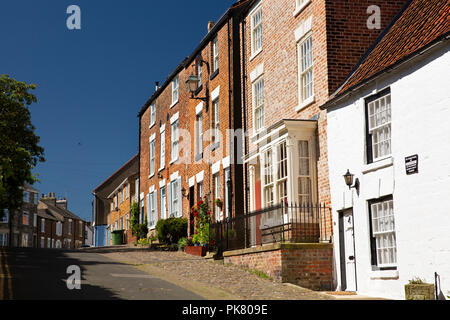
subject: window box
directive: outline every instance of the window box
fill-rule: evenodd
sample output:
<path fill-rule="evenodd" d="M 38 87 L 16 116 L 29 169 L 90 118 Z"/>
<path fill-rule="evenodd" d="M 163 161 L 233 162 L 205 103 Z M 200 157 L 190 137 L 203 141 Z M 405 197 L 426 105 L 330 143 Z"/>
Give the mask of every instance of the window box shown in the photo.
<path fill-rule="evenodd" d="M 200 257 L 206 256 L 207 247 L 203 246 L 187 246 L 185 247 L 185 251 L 188 255 L 189 254 L 197 256 L 202 256 Z"/>

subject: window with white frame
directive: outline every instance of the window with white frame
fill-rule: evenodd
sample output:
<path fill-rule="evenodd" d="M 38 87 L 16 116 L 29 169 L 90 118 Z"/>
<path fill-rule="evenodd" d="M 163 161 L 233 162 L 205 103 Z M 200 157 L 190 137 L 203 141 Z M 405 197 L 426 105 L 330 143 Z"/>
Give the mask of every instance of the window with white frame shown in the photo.
<path fill-rule="evenodd" d="M 220 178 L 219 173 L 217 173 L 213 175 L 214 191 L 214 203 L 216 199 L 220 199 Z M 215 215 L 216 221 L 218 221 L 222 220 L 222 215 L 219 206 L 215 205 Z"/>
<path fill-rule="evenodd" d="M 156 122 L 156 102 L 153 102 L 150 106 L 150 127 L 152 127 Z"/>
<path fill-rule="evenodd" d="M 37 205 L 38 203 L 38 194 L 36 194 L 38 193 L 34 194 L 34 204 Z"/>
<path fill-rule="evenodd" d="M 165 131 L 162 131 L 160 134 L 160 140 L 161 138 L 160 145 L 160 170 L 164 168 L 165 166 Z"/>
<path fill-rule="evenodd" d="M 33 215 L 33 227 L 37 227 L 37 215 L 35 212 Z"/>
<path fill-rule="evenodd" d="M 197 76 L 199 80 L 198 85 L 198 87 L 202 86 L 202 78 L 203 74 L 202 61 L 201 63 L 202 59 L 200 55 L 197 59 L 196 65 L 197 69 Z"/>
<path fill-rule="evenodd" d="M 395 222 L 393 204 L 393 200 L 391 196 L 383 199 L 370 202 L 371 234 L 372 264 L 381 268 L 388 267 L 395 267 L 397 263 L 396 234 L 395 229 Z"/>
<path fill-rule="evenodd" d="M 56 225 L 56 235 L 61 236 L 62 234 L 62 224 L 59 220 Z"/>
<path fill-rule="evenodd" d="M 179 96 L 179 76 L 176 76 L 172 81 L 172 105 L 173 105 L 178 102 Z"/>
<path fill-rule="evenodd" d="M 7 246 L 8 242 L 8 233 L 0 233 L 0 247 L 4 247 Z"/>
<path fill-rule="evenodd" d="M 299 163 L 298 182 L 298 197 L 299 205 L 304 205 L 312 202 L 312 194 L 311 179 L 312 181 L 311 172 L 311 159 L 309 147 L 309 141 L 305 140 L 299 140 L 298 143 L 298 159 Z"/>
<path fill-rule="evenodd" d="M 204 114 L 200 113 L 196 116 L 196 154 L 201 154 L 203 151 L 203 115 Z"/>
<path fill-rule="evenodd" d="M 217 99 L 213 101 L 213 128 L 214 130 L 213 143 L 219 143 L 220 127 L 220 121 L 219 112 L 220 110 L 219 99 Z"/>
<path fill-rule="evenodd" d="M 43 248 L 45 248 L 45 237 L 41 237 L 40 247 Z"/>
<path fill-rule="evenodd" d="M 260 5 L 251 13 L 250 17 L 251 21 L 251 27 L 252 31 L 251 36 L 251 49 L 252 55 L 254 55 L 258 53 L 258 52 L 262 50 L 263 38 L 262 12 L 262 6 Z"/>
<path fill-rule="evenodd" d="M 179 143 L 178 120 L 175 121 L 175 122 L 171 124 L 171 160 L 172 162 L 177 160 L 179 156 L 179 149 L 178 147 Z"/>
<path fill-rule="evenodd" d="M 51 248 L 51 238 L 47 238 L 47 248 Z"/>
<path fill-rule="evenodd" d="M 166 217 L 166 189 L 165 187 L 161 187 L 160 190 L 160 203 L 161 219 L 165 219 Z"/>
<path fill-rule="evenodd" d="M 272 149 L 269 149 L 264 152 L 264 165 L 263 176 L 264 174 L 263 181 L 264 203 L 265 207 L 273 206 L 274 202 L 273 181 L 273 168 L 272 164 L 273 162 L 272 153 Z"/>
<path fill-rule="evenodd" d="M 178 198 L 180 198 L 180 190 L 179 183 L 181 182 L 180 179 L 174 179 L 170 184 L 170 217 L 179 217 L 181 216 L 180 207 L 179 201 L 182 201 Z"/>
<path fill-rule="evenodd" d="M 148 224 L 149 228 L 154 228 L 158 219 L 157 218 L 157 193 L 158 192 L 154 191 L 148 194 Z"/>
<path fill-rule="evenodd" d="M 264 78 L 261 77 L 253 83 L 253 100 L 254 118 L 254 122 L 255 130 L 257 131 L 261 130 L 264 126 Z"/>
<path fill-rule="evenodd" d="M 68 221 L 68 234 L 71 235 L 72 233 L 72 221 L 70 218 Z"/>
<path fill-rule="evenodd" d="M 314 94 L 314 69 L 312 41 L 312 35 L 308 33 L 298 44 L 299 66 L 299 71 L 300 103 L 305 104 L 313 100 Z"/>
<path fill-rule="evenodd" d="M 149 146 L 149 175 L 150 177 L 154 175 L 155 171 L 155 138 L 154 138 L 150 141 Z"/>
<path fill-rule="evenodd" d="M 203 182 L 199 182 L 198 184 L 197 182 L 197 191 L 198 201 L 202 200 L 203 196 Z"/>
<path fill-rule="evenodd" d="M 126 198 L 128 199 L 130 195 L 130 185 L 128 182 L 126 185 Z"/>
<path fill-rule="evenodd" d="M 213 41 L 213 72 L 216 72 L 219 68 L 219 53 L 218 38 L 216 37 Z"/>
<path fill-rule="evenodd" d="M 228 168 L 224 170 L 224 181 L 225 197 L 224 201 L 225 213 L 225 217 L 227 218 L 231 217 L 231 208 L 229 204 L 230 198 L 232 197 L 231 192 L 232 192 L 228 186 L 228 181 L 231 180 L 231 173 L 230 168 Z"/>
<path fill-rule="evenodd" d="M 366 100 L 368 123 L 367 143 L 368 151 L 367 157 L 368 163 L 370 163 L 384 157 L 391 155 L 391 97 L 390 90 L 387 89 L 372 97 L 371 97 Z"/>
<path fill-rule="evenodd" d="M 41 231 L 42 233 L 45 232 L 45 218 L 42 218 L 41 221 Z"/>
<path fill-rule="evenodd" d="M 288 178 L 287 165 L 287 155 L 286 140 L 277 145 L 277 176 L 276 185 L 278 202 L 287 204 L 287 182 Z"/>
<path fill-rule="evenodd" d="M 4 215 L 0 216 L 0 223 L 8 223 L 9 214 L 9 210 L 7 209 L 5 209 L 3 210 L 3 214 Z"/>

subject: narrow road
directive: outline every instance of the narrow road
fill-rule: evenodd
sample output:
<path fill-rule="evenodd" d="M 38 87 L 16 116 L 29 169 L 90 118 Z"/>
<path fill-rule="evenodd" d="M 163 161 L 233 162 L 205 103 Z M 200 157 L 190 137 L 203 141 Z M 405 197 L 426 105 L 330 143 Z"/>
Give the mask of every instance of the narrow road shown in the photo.
<path fill-rule="evenodd" d="M 46 300 L 91 300 L 95 299 L 168 300 L 204 300 L 204 298 L 187 290 L 138 270 L 131 266 L 114 261 L 95 253 L 83 251 L 66 251 L 54 249 L 11 248 L 13 249 L 0 249 L 0 299 L 27 300 L 31 299 Z M 66 273 L 69 266 L 79 267 L 81 271 L 81 289 L 69 289 L 66 281 L 75 273 Z M 69 284 L 75 283 L 69 280 Z"/>

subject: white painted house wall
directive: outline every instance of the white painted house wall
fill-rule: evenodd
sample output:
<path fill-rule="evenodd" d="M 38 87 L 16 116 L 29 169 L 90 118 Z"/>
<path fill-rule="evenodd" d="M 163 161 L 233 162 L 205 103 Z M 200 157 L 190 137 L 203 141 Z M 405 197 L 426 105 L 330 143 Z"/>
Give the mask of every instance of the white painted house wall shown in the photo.
<path fill-rule="evenodd" d="M 353 208 L 357 283 L 357 292 L 366 295 L 398 299 L 404 299 L 404 285 L 415 276 L 425 279 L 427 283 L 434 283 L 434 271 L 439 274 L 443 295 L 450 295 L 450 87 L 450 49 L 444 45 L 425 54 L 421 58 L 392 71 L 354 94 L 350 98 L 328 111 L 328 151 L 333 214 L 336 268 L 336 285 L 340 284 L 339 230 L 338 211 L 347 208 Z M 393 195 L 397 245 L 397 271 L 372 271 L 371 261 L 368 200 L 381 197 L 387 195 Z M 390 86 L 392 115 L 391 130 L 392 156 L 366 166 L 365 131 L 365 98 L 378 92 Z M 419 155 L 419 174 L 405 175 L 405 156 Z M 343 177 L 348 168 L 360 181 L 360 194 L 346 186 Z"/>

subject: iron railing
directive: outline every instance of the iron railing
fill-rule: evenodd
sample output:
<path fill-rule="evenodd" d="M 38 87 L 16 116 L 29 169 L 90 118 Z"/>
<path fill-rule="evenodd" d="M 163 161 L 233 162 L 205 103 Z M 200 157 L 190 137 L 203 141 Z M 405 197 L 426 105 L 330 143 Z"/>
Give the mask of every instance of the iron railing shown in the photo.
<path fill-rule="evenodd" d="M 231 250 L 242 249 L 264 244 L 280 242 L 307 243 L 331 242 L 332 234 L 331 226 L 326 224 L 331 218 L 331 209 L 322 204 L 279 204 L 258 210 L 245 215 L 230 218 L 220 221 L 215 222 L 210 225 L 210 234 L 211 242 L 220 252 Z"/>

